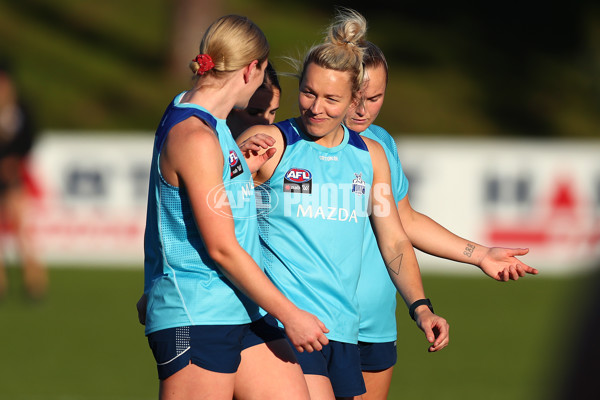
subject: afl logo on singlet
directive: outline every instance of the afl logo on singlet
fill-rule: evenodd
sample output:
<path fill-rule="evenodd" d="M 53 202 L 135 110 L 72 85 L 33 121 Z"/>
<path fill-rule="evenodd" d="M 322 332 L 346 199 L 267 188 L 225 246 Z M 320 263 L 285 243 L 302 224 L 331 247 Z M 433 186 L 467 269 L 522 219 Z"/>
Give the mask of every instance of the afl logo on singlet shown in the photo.
<path fill-rule="evenodd" d="M 230 167 L 230 177 L 233 178 L 243 173 L 243 168 L 239 158 L 236 152 L 232 150 L 230 150 L 228 159 Z"/>
<path fill-rule="evenodd" d="M 310 194 L 312 191 L 312 174 L 309 170 L 297 168 L 291 168 L 286 172 L 284 176 L 283 191 L 285 192 Z"/>

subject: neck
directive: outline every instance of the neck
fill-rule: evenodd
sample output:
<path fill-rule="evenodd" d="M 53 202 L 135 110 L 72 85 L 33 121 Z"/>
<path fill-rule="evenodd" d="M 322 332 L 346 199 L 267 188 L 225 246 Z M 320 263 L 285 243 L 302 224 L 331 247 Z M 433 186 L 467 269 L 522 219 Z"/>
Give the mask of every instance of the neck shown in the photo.
<path fill-rule="evenodd" d="M 181 101 L 183 102 L 196 104 L 201 106 L 208 110 L 214 117 L 221 119 L 226 119 L 226 118 L 235 105 L 237 100 L 239 89 L 232 86 L 230 81 L 217 81 L 213 79 L 204 81 L 200 84 L 196 84 L 192 89 L 185 93 Z"/>
<path fill-rule="evenodd" d="M 307 132 L 306 128 L 302 122 L 301 118 L 295 119 L 305 135 L 312 141 L 324 147 L 331 148 L 335 147 L 341 144 L 343 140 L 344 136 L 344 128 L 340 125 L 339 125 L 331 131 L 323 136 L 314 136 Z"/>

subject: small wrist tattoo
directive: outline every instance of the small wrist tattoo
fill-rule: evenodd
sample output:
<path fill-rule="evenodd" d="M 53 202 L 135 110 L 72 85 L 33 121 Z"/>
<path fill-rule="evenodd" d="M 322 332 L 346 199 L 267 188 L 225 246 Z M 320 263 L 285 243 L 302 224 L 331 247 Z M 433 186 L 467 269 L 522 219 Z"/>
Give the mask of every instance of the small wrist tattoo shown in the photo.
<path fill-rule="evenodd" d="M 475 245 L 468 243 L 463 253 L 465 256 L 470 257 L 471 257 L 475 248 Z"/>

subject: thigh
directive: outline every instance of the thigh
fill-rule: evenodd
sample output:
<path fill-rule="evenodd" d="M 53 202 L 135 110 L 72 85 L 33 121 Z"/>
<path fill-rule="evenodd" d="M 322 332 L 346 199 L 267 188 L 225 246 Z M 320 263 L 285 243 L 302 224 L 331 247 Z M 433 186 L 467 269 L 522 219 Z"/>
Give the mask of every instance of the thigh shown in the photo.
<path fill-rule="evenodd" d="M 165 379 L 160 381 L 159 392 L 159 400 L 212 400 L 231 399 L 233 395 L 233 391 L 235 379 L 235 374 L 231 373 L 220 373 L 207 370 L 193 364 L 188 365 Z"/>
<path fill-rule="evenodd" d="M 331 400 L 336 399 L 333 390 L 331 383 L 328 377 L 323 375 L 319 375 L 307 374 L 305 377 L 309 390 L 311 400 Z"/>
<path fill-rule="evenodd" d="M 235 400 L 258 400 L 282 398 L 288 399 L 309 400 L 308 388 L 301 369 L 287 340 L 279 339 L 273 341 L 252 346 L 242 351 L 241 362 L 236 375 L 235 384 Z"/>
<path fill-rule="evenodd" d="M 363 371 L 363 376 L 365 383 L 367 392 L 363 396 L 363 400 L 385 400 L 388 398 L 388 394 L 391 383 L 393 372 L 393 366 L 384 370 L 378 371 Z"/>

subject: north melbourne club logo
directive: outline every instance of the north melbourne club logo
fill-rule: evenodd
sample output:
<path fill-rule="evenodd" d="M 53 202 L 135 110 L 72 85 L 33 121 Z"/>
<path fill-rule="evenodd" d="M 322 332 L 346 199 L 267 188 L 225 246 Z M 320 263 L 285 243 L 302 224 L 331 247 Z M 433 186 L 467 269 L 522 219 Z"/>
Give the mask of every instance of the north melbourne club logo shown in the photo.
<path fill-rule="evenodd" d="M 353 192 L 357 195 L 364 195 L 366 192 L 366 185 L 364 181 L 362 179 L 362 173 L 354 173 L 355 177 L 353 180 L 352 185 L 352 192 Z"/>

